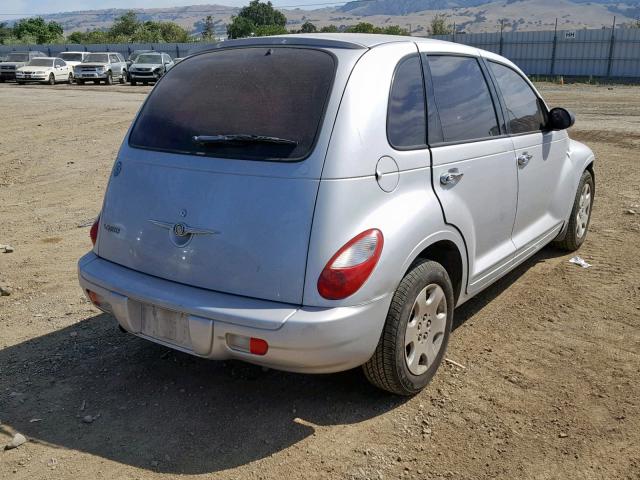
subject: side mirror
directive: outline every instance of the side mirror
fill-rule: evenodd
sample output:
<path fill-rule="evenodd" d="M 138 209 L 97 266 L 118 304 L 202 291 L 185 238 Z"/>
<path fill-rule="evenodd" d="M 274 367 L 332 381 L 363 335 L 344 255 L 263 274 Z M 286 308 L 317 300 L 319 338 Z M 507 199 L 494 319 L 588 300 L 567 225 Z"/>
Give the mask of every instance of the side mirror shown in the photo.
<path fill-rule="evenodd" d="M 561 107 L 557 107 L 552 109 L 549 113 L 548 125 L 551 130 L 562 130 L 567 129 L 574 125 L 575 121 L 575 115 L 567 109 Z"/>

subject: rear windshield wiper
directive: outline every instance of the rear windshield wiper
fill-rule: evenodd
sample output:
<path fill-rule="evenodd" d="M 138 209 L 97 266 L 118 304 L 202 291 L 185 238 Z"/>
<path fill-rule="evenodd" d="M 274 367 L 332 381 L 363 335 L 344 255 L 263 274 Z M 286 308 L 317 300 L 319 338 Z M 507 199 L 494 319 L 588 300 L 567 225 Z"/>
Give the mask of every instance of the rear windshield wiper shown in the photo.
<path fill-rule="evenodd" d="M 290 145 L 296 146 L 298 142 L 294 140 L 270 136 L 243 134 L 228 134 L 224 135 L 198 135 L 191 138 L 196 143 L 204 145 L 211 144 L 227 144 L 262 143 Z"/>

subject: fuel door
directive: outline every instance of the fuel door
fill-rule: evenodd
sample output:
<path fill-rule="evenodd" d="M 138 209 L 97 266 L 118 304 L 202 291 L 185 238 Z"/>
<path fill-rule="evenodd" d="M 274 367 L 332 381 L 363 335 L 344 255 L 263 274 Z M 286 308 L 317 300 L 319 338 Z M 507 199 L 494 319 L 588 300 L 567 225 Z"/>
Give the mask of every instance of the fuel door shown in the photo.
<path fill-rule="evenodd" d="M 384 192 L 393 192 L 399 183 L 399 169 L 397 164 L 394 159 L 388 156 L 383 156 L 378 161 L 375 172 L 375 176 L 379 186 Z"/>

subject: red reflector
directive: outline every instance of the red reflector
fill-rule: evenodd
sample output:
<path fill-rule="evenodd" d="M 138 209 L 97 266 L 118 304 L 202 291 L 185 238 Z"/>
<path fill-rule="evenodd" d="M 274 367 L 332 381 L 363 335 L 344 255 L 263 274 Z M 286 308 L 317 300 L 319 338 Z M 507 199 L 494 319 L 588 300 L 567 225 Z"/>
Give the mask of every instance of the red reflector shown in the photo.
<path fill-rule="evenodd" d="M 93 245 L 95 246 L 97 240 L 100 217 L 101 216 L 98 216 L 91 227 L 89 234 L 91 240 Z"/>
<path fill-rule="evenodd" d="M 94 305 L 99 306 L 100 306 L 100 298 L 98 294 L 92 291 L 88 290 L 87 289 L 87 293 L 90 300 Z"/>
<path fill-rule="evenodd" d="M 252 337 L 250 340 L 250 353 L 257 355 L 265 355 L 268 350 L 268 343 L 264 340 Z"/>

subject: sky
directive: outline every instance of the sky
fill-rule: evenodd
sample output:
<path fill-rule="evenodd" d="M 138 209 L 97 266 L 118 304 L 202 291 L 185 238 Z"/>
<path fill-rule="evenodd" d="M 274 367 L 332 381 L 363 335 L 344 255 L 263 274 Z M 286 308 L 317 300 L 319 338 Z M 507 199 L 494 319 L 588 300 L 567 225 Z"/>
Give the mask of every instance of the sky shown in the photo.
<path fill-rule="evenodd" d="M 80 10 L 91 10 L 111 8 L 156 8 L 203 4 L 215 4 L 235 6 L 243 6 L 249 3 L 249 0 L 157 0 L 150 1 L 146 0 L 0 0 L 0 18 L 14 18 L 28 15 L 64 12 Z M 298 5 L 302 8 L 322 8 L 320 4 L 330 2 L 338 4 L 346 2 L 335 2 L 335 0 L 271 0 L 275 7 L 280 7 Z M 17 15 L 12 17 L 11 13 Z"/>

